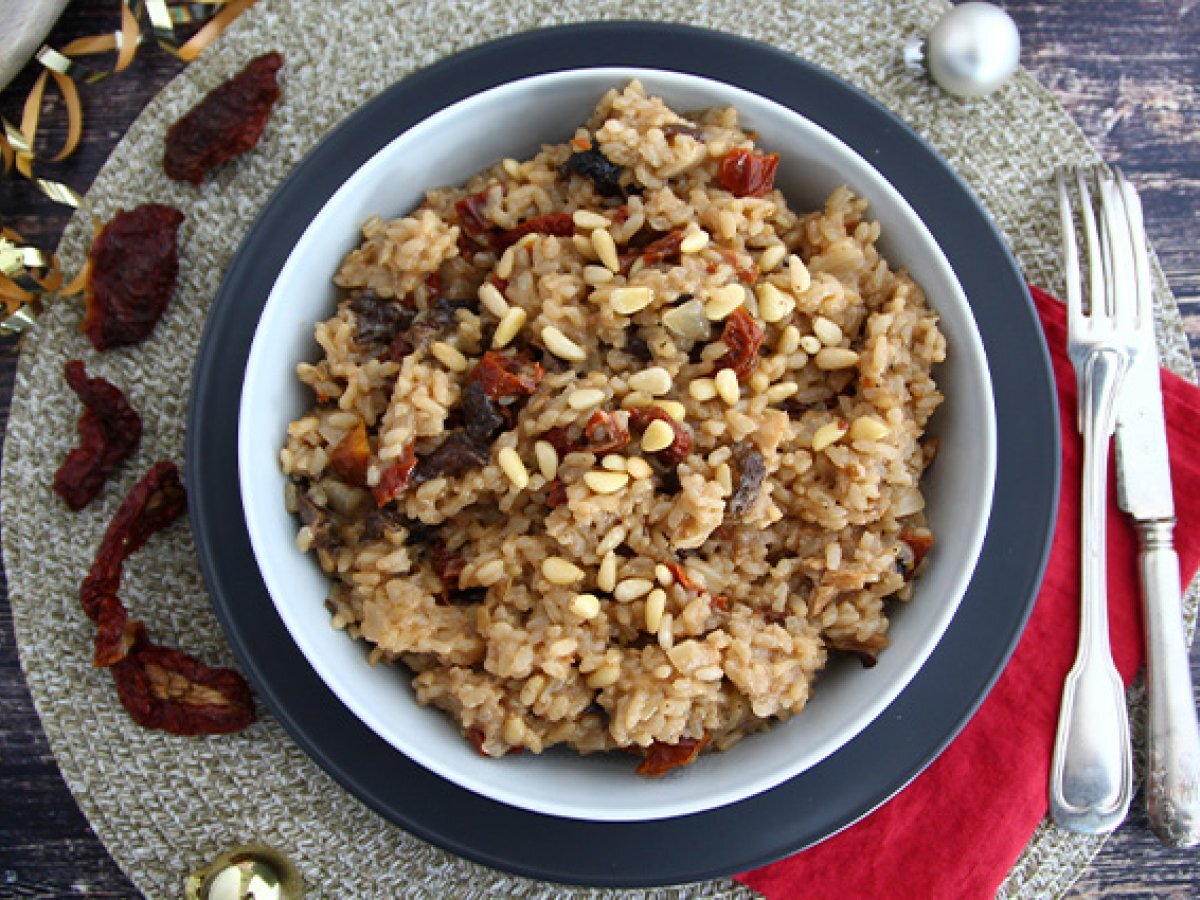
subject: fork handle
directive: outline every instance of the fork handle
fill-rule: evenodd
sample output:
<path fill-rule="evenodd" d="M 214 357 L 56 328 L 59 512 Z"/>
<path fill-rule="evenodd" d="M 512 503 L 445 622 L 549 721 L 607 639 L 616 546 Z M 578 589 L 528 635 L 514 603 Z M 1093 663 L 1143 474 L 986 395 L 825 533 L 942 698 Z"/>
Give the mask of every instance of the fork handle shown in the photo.
<path fill-rule="evenodd" d="M 1146 635 L 1149 718 L 1147 805 L 1150 823 L 1161 840 L 1170 846 L 1187 847 L 1200 843 L 1200 728 L 1197 721 L 1182 615 L 1179 564 L 1172 538 L 1174 519 L 1163 519 L 1137 522 L 1140 545 L 1139 564 L 1143 589 Z"/>
<path fill-rule="evenodd" d="M 1080 371 L 1083 450 L 1081 548 L 1081 616 L 1079 645 L 1075 663 L 1065 680 L 1050 780 L 1050 808 L 1054 821 L 1062 827 L 1085 833 L 1106 833 L 1116 828 L 1126 818 L 1132 793 L 1132 757 L 1124 686 L 1112 660 L 1108 630 L 1106 574 L 1106 505 L 1108 449 L 1115 418 L 1116 399 L 1128 362 L 1127 354 L 1102 346 L 1089 354 Z"/>

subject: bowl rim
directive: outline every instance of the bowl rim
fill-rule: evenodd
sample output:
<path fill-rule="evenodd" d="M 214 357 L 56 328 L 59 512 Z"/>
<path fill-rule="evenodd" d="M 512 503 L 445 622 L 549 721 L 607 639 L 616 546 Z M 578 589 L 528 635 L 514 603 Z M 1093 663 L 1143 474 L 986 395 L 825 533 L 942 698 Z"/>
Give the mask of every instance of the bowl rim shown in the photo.
<path fill-rule="evenodd" d="M 301 747 L 346 789 L 388 819 L 461 856 L 533 877 L 580 884 L 636 886 L 684 882 L 736 872 L 761 864 L 836 833 L 901 789 L 945 748 L 982 702 L 1017 644 L 1046 568 L 1056 511 L 1060 471 L 1058 418 L 1048 354 L 1023 278 L 1005 242 L 969 186 L 915 132 L 881 104 L 827 71 L 776 48 L 725 33 L 671 23 L 607 21 L 540 29 L 481 44 L 414 72 L 362 106 L 326 136 L 284 180 L 251 226 L 227 272 L 202 334 L 189 401 L 186 469 L 194 500 L 189 506 L 201 571 L 234 654 L 262 698 Z M 249 553 L 238 492 L 231 492 L 227 465 L 236 437 L 227 409 L 231 377 L 236 385 L 256 320 L 245 315 L 265 296 L 263 278 L 281 263 L 269 237 L 287 236 L 333 191 L 349 160 L 362 159 L 387 140 L 370 122 L 385 119 L 396 128 L 468 93 L 535 72 L 603 65 L 647 65 L 718 77 L 779 101 L 835 129 L 841 138 L 875 157 L 885 143 L 899 152 L 877 157 L 886 174 L 920 198 L 917 210 L 943 234 L 977 311 L 990 326 L 981 331 L 993 371 L 1003 372 L 997 412 L 1023 426 L 998 430 L 997 494 L 980 569 L 950 630 L 973 641 L 971 654 L 941 648 L 888 712 L 833 758 L 770 792 L 702 815 L 632 826 L 565 821 L 501 806 L 460 789 L 402 758 L 339 705 L 288 641 Z M 846 774 L 866 768 L 871 778 L 848 789 Z M 753 811 L 766 827 L 744 830 L 741 817 Z M 379 779 L 365 762 L 389 766 L 396 777 Z M 1004 581 L 1005 591 L 989 598 L 991 581 Z M 597 840 L 608 852 L 597 859 Z M 553 855 L 540 850 L 553 841 Z"/>
<path fill-rule="evenodd" d="M 501 802 L 550 815 L 593 820 L 636 821 L 686 815 L 733 803 L 773 787 L 812 767 L 858 734 L 885 709 L 924 664 L 948 626 L 966 590 L 983 542 L 995 471 L 994 403 L 982 345 L 965 294 L 941 248 L 906 199 L 865 159 L 838 138 L 795 111 L 737 87 L 705 77 L 646 68 L 596 67 L 529 76 L 477 93 L 439 111 L 401 133 L 359 167 L 324 204 L 297 241 L 277 277 L 260 316 L 247 363 L 240 401 L 238 467 L 245 518 L 261 573 L 284 624 L 312 666 L 337 695 L 365 724 L 404 754 L 450 781 Z M 824 721 L 806 709 L 802 724 L 772 723 L 769 736 L 753 735 L 751 745 L 789 740 L 796 751 L 770 766 L 741 765 L 731 758 L 690 767 L 674 780 L 624 791 L 626 775 L 601 771 L 594 760 L 554 754 L 564 767 L 590 767 L 588 775 L 619 780 L 615 790 L 577 780 L 559 785 L 547 759 L 538 760 L 547 779 L 515 778 L 491 760 L 479 766 L 474 754 L 442 746 L 440 725 L 431 732 L 395 715 L 395 707 L 372 702 L 372 682 L 390 682 L 390 678 L 366 667 L 346 671 L 346 660 L 329 656 L 329 643 L 349 637 L 312 623 L 314 603 L 295 578 L 298 564 L 273 537 L 282 508 L 282 473 L 272 482 L 264 474 L 261 415 L 265 399 L 279 402 L 280 332 L 296 329 L 296 288 L 311 283 L 310 259 L 329 238 L 329 222 L 345 227 L 343 210 L 365 192 L 386 182 L 410 149 L 456 123 L 473 123 L 482 107 L 527 109 L 549 84 L 590 98 L 581 102 L 580 122 L 608 88 L 621 86 L 638 78 L 654 96 L 690 90 L 712 96 L 714 105 L 732 105 L 758 128 L 786 132 L 789 146 L 769 146 L 787 162 L 790 147 L 805 146 L 804 157 L 836 159 L 837 178 L 868 199 L 873 212 L 891 206 L 892 225 L 918 232 L 905 238 L 919 246 L 920 263 L 943 278 L 935 306 L 944 323 L 952 308 L 962 322 L 953 351 L 978 381 L 979 393 L 965 404 L 983 411 L 975 429 L 983 448 L 973 461 L 980 501 L 965 533 L 954 534 L 955 550 L 935 557 L 934 567 L 954 576 L 937 596 L 922 588 L 933 572 L 924 573 L 913 602 L 925 627 L 912 639 L 900 638 L 878 669 L 840 676 L 871 687 L 865 695 L 851 689 L 853 709 L 831 713 L 837 727 L 829 731 L 809 724 Z M 833 676 L 824 670 L 816 683 L 817 701 L 825 708 L 820 687 Z M 713 777 L 713 769 L 740 769 L 738 777 Z M 286 547 L 312 569 L 316 564 L 292 545 Z M 422 721 L 446 714 L 430 708 Z M 903 267 L 918 264 L 915 256 L 897 262 Z M 467 124 L 466 144 L 479 126 Z M 707 778 L 705 791 L 691 789 Z M 748 756 L 741 746 L 729 752 Z M 564 122 L 564 135 L 575 126 Z"/>

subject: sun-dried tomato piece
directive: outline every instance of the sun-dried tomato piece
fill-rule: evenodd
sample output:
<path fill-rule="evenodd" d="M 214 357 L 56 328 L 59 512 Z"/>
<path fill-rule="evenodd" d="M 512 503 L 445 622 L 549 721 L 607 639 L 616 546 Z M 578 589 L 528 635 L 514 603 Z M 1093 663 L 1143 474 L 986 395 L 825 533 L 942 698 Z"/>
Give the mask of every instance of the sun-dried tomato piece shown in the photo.
<path fill-rule="evenodd" d="M 539 234 L 563 237 L 570 236 L 574 233 L 574 223 L 571 214 L 565 213 L 554 213 L 531 218 L 509 230 L 501 232 L 494 237 L 492 242 L 495 249 L 503 250 L 515 243 L 528 234 Z"/>
<path fill-rule="evenodd" d="M 554 510 L 567 502 L 566 486 L 561 479 L 556 477 L 547 484 L 546 506 Z"/>
<path fill-rule="evenodd" d="M 127 611 L 119 597 L 113 595 L 101 598 L 98 605 L 97 629 L 94 640 L 94 652 L 93 663 L 95 667 L 100 668 L 112 666 L 127 656 L 135 642 L 138 630 L 142 626 L 141 622 L 129 619 Z"/>
<path fill-rule="evenodd" d="M 84 411 L 78 421 L 79 445 L 68 454 L 54 475 L 53 490 L 74 510 L 81 510 L 99 493 L 109 475 L 137 449 L 142 432 L 142 422 L 119 388 L 102 377 L 88 378 L 84 364 L 81 360 L 69 360 L 65 366 L 66 381 L 84 405 Z"/>
<path fill-rule="evenodd" d="M 691 433 L 665 410 L 657 406 L 635 408 L 630 413 L 630 423 L 635 427 L 643 430 L 654 420 L 665 421 L 674 431 L 674 438 L 671 444 L 656 453 L 660 459 L 675 466 L 689 455 L 692 449 L 693 441 Z"/>
<path fill-rule="evenodd" d="M 161 204 L 144 204 L 126 212 L 118 212 L 97 236 L 90 250 L 85 295 L 86 314 L 81 327 L 97 351 L 132 344 L 146 338 L 162 315 L 175 289 L 178 273 L 177 232 L 185 216 L 173 207 Z"/>
<path fill-rule="evenodd" d="M 727 319 L 722 333 L 721 342 L 728 348 L 728 352 L 716 362 L 718 369 L 733 368 L 739 381 L 745 381 L 757 366 L 759 361 L 758 352 L 764 338 L 764 330 L 743 306 L 739 306 Z"/>
<path fill-rule="evenodd" d="M 493 187 L 489 187 L 475 194 L 466 196 L 457 201 L 454 206 L 460 230 L 458 246 L 461 254 L 466 257 L 470 257 L 480 249 L 491 249 L 494 236 L 501 230 L 485 214 L 488 196 Z"/>
<path fill-rule="evenodd" d="M 637 774 L 653 778 L 661 777 L 671 770 L 691 764 L 711 739 L 707 731 L 701 739 L 682 738 L 674 745 L 655 740 L 646 751 L 646 755 L 636 769 Z"/>
<path fill-rule="evenodd" d="M 912 558 L 911 562 L 905 561 L 903 567 L 906 578 L 911 578 L 915 573 L 932 547 L 935 539 L 932 534 L 926 531 L 916 531 L 909 529 L 905 529 L 899 534 L 900 540 L 910 549 Z"/>
<path fill-rule="evenodd" d="M 691 580 L 683 566 L 679 563 L 673 562 L 664 563 L 677 583 L 685 590 L 698 592 L 702 590 Z"/>
<path fill-rule="evenodd" d="M 589 419 L 584 429 L 584 440 L 577 445 L 579 449 L 584 449 L 599 455 L 615 452 L 623 448 L 629 441 L 630 435 L 628 429 L 616 415 L 604 410 L 596 410 Z"/>
<path fill-rule="evenodd" d="M 365 487 L 371 454 L 365 423 L 360 419 L 355 428 L 346 434 L 330 454 L 329 466 L 343 481 L 356 486 Z"/>
<path fill-rule="evenodd" d="M 219 734 L 242 730 L 256 719 L 251 689 L 240 674 L 230 669 L 210 667 L 184 652 L 150 643 L 142 623 L 136 623 L 135 635 L 127 654 L 110 668 L 122 703 L 138 725 L 183 735 Z"/>
<path fill-rule="evenodd" d="M 176 519 L 186 508 L 186 494 L 176 465 L 169 461 L 160 461 L 152 466 L 145 476 L 132 488 L 112 519 L 98 549 L 94 563 L 81 588 L 81 603 L 85 612 L 92 621 L 97 621 L 103 597 L 117 595 L 123 561 L 143 546 L 153 534 Z"/>
<path fill-rule="evenodd" d="M 409 484 L 418 461 L 415 451 L 415 442 L 410 442 L 404 449 L 402 454 L 397 461 L 383 470 L 380 474 L 380 480 L 371 490 L 377 506 L 381 507 L 393 500 L 405 490 Z"/>
<path fill-rule="evenodd" d="M 430 563 L 442 586 L 441 601 L 446 604 L 450 603 L 453 596 L 460 592 L 459 578 L 466 565 L 466 560 L 459 552 L 450 550 L 443 541 L 438 540 L 430 548 L 429 555 Z"/>
<path fill-rule="evenodd" d="M 870 637 L 862 640 L 849 638 L 828 639 L 828 645 L 832 649 L 853 654 L 857 657 L 864 668 L 871 668 L 876 665 L 878 652 L 887 647 L 889 642 L 885 634 L 876 633 Z"/>
<path fill-rule="evenodd" d="M 260 140 L 275 102 L 281 96 L 276 76 L 284 61 L 278 52 L 270 52 L 251 61 L 237 75 L 218 86 L 167 131 L 163 166 L 166 174 L 173 179 L 200 185 L 207 173 L 219 165 L 254 148 Z"/>
<path fill-rule="evenodd" d="M 458 430 L 451 433 L 445 441 L 429 455 L 421 458 L 414 472 L 412 483 L 418 485 L 437 477 L 455 477 L 469 471 L 482 468 L 490 462 L 490 452 L 487 446 L 477 443 L 466 431 Z"/>
<path fill-rule="evenodd" d="M 528 364 L 518 358 L 506 356 L 499 351 L 486 351 L 468 377 L 469 380 L 479 380 L 486 394 L 493 399 L 534 394 L 544 375 L 544 370 L 538 362 Z"/>
<path fill-rule="evenodd" d="M 665 262 L 679 262 L 684 233 L 683 229 L 676 229 L 651 242 L 642 249 L 641 258 L 646 266 L 649 266 Z"/>
<path fill-rule="evenodd" d="M 555 450 L 560 460 L 576 448 L 576 440 L 571 436 L 570 429 L 564 426 L 556 426 L 549 429 L 541 435 L 541 439 L 547 441 Z"/>
<path fill-rule="evenodd" d="M 778 154 L 759 154 L 743 148 L 736 148 L 725 155 L 721 164 L 719 178 L 721 186 L 738 197 L 765 197 L 773 188 L 776 171 L 779 161 Z"/>

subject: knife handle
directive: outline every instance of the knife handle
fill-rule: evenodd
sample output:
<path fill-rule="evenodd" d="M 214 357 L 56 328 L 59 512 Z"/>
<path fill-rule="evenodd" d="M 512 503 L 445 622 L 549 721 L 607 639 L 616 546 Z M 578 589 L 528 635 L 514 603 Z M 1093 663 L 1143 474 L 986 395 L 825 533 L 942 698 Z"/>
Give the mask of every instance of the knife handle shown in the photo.
<path fill-rule="evenodd" d="M 1179 562 L 1172 540 L 1174 518 L 1137 522 L 1140 545 L 1139 562 L 1143 591 L 1146 627 L 1149 718 L 1147 807 L 1150 824 L 1163 843 L 1180 848 L 1200 844 L 1200 729 L 1197 720 L 1182 613 Z"/>

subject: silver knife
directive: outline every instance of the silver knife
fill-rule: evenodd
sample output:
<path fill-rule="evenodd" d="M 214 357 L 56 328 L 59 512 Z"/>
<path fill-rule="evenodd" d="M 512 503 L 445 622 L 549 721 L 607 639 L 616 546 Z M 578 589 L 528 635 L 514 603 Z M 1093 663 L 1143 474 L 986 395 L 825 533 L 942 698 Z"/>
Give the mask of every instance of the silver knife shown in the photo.
<path fill-rule="evenodd" d="M 1150 823 L 1162 842 L 1182 848 L 1200 843 L 1200 727 L 1197 722 L 1182 614 L 1179 563 L 1172 539 L 1175 520 L 1157 350 L 1153 327 L 1143 327 L 1123 388 L 1116 429 L 1118 500 L 1120 507 L 1133 518 L 1139 538 L 1139 563 L 1145 614 L 1149 717 L 1147 805 Z M 1117 172 L 1120 191 L 1130 219 L 1139 299 L 1139 315 L 1152 317 L 1151 278 L 1140 199 L 1130 183 Z"/>

